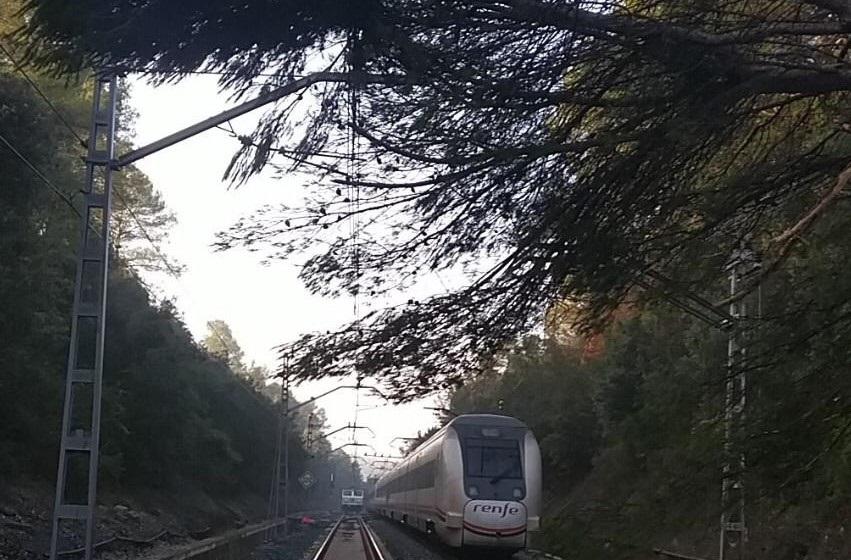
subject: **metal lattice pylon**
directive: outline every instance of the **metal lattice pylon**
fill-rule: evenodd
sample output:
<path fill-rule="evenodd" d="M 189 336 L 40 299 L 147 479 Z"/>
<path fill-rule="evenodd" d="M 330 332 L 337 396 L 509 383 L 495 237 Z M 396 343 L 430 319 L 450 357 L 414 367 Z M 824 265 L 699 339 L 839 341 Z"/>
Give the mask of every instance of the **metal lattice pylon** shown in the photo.
<path fill-rule="evenodd" d="M 289 406 L 289 384 L 290 378 L 287 360 L 284 359 L 281 376 L 282 381 L 279 405 L 279 416 L 276 443 L 275 466 L 270 497 L 269 512 L 270 520 L 278 521 L 283 516 L 283 535 L 287 535 L 287 526 L 289 491 L 288 485 L 289 479 L 289 422 L 291 410 Z M 276 523 L 271 532 L 273 538 L 278 538 L 278 526 Z"/>
<path fill-rule="evenodd" d="M 101 75 L 96 78 L 83 194 L 84 206 L 81 218 L 81 238 L 78 256 L 64 399 L 59 460 L 52 524 L 50 559 L 55 560 L 63 533 L 63 522 L 74 523 L 74 529 L 85 528 L 84 559 L 91 560 L 93 552 L 96 519 L 96 497 L 99 451 L 100 421 L 108 264 L 110 247 L 109 224 L 115 142 L 117 80 L 114 75 Z"/>
<path fill-rule="evenodd" d="M 719 560 L 743 560 L 745 556 L 745 546 L 748 536 L 745 514 L 745 479 L 746 465 L 745 432 L 747 397 L 747 380 L 746 371 L 747 349 L 744 338 L 744 323 L 748 318 L 748 293 L 742 293 L 742 284 L 759 271 L 759 265 L 755 255 L 749 249 L 743 248 L 734 252 L 727 266 L 730 277 L 730 303 L 729 312 L 732 322 L 729 326 L 727 377 L 725 387 L 724 434 L 724 461 L 722 475 Z"/>

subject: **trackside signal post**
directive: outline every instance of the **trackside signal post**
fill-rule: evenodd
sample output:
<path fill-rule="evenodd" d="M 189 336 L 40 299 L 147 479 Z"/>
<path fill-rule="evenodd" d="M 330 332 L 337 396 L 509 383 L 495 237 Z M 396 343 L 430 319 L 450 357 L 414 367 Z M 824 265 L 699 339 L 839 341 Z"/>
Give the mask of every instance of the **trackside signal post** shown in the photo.
<path fill-rule="evenodd" d="M 118 80 L 116 71 L 105 71 L 98 74 L 95 81 L 83 196 L 84 204 L 82 215 L 71 323 L 71 333 L 66 372 L 61 434 L 49 558 L 55 560 L 63 551 L 59 550 L 60 538 L 66 528 L 75 533 L 84 528 L 84 560 L 91 560 L 94 552 L 96 520 L 96 492 L 98 472 L 100 421 L 108 266 L 110 247 L 110 212 L 113 174 L 122 168 L 152 154 L 321 81 L 345 81 L 349 78 L 344 74 L 318 73 L 298 79 L 154 142 L 119 156 L 115 155 L 115 135 Z"/>

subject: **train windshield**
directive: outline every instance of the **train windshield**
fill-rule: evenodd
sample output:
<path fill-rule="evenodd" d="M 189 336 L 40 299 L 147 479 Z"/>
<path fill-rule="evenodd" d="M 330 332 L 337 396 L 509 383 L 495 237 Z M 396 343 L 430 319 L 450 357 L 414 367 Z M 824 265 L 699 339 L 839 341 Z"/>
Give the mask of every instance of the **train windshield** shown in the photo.
<path fill-rule="evenodd" d="M 518 444 L 515 440 L 496 440 L 472 439 L 467 441 L 465 459 L 467 476 L 492 478 L 495 482 L 502 479 L 523 479 L 521 455 Z"/>

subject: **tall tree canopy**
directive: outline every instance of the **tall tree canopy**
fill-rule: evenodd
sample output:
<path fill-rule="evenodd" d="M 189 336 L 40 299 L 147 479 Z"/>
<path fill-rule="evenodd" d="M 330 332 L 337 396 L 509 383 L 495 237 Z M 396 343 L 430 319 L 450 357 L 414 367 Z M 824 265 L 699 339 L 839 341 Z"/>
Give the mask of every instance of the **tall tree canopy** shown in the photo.
<path fill-rule="evenodd" d="M 266 387 L 266 381 L 269 376 L 269 372 L 265 367 L 257 365 L 254 361 L 246 365 L 244 352 L 237 341 L 230 327 L 224 320 L 216 319 L 207 322 L 208 331 L 202 343 L 210 354 L 224 362 L 237 375 L 250 381 L 257 390 L 262 392 L 272 399 L 277 398 L 279 392 L 273 387 Z"/>
<path fill-rule="evenodd" d="M 463 372 L 481 369 L 482 359 L 538 322 L 547 303 L 559 297 L 578 301 L 587 326 L 598 324 L 627 297 L 712 292 L 730 252 L 746 239 L 765 259 L 761 279 L 795 290 L 841 272 L 830 259 L 820 259 L 816 271 L 801 238 L 823 253 L 843 247 L 850 231 L 842 192 L 849 177 L 848 111 L 851 65 L 848 60 L 851 5 L 841 0 L 678 1 L 459 0 L 283 1 L 144 3 L 129 0 L 95 1 L 30 0 L 30 61 L 65 72 L 86 65 L 113 64 L 169 79 L 199 68 L 223 73 L 222 84 L 248 91 L 259 82 L 270 88 L 293 81 L 301 88 L 266 112 L 254 133 L 246 137 L 228 173 L 239 183 L 268 164 L 318 170 L 314 201 L 306 208 L 271 210 L 240 222 L 220 237 L 221 247 L 244 244 L 282 258 L 303 250 L 310 254 L 302 276 L 314 292 L 376 294 L 407 285 L 430 272 L 495 262 L 459 291 L 377 313 L 339 332 L 305 337 L 288 350 L 304 377 L 345 374 L 356 364 L 393 385 L 400 399 L 457 383 Z M 798 325 L 848 341 L 850 291 L 838 286 L 827 294 L 799 298 L 776 313 L 780 329 L 796 316 Z M 783 345 L 807 333 L 791 329 Z M 301 103 L 307 119 L 291 119 Z"/>
<path fill-rule="evenodd" d="M 234 371 L 242 371 L 245 369 L 244 360 L 244 353 L 234 336 L 230 327 L 225 321 L 218 319 L 207 322 L 208 332 L 203 343 L 208 352 L 215 357 L 220 359 Z"/>

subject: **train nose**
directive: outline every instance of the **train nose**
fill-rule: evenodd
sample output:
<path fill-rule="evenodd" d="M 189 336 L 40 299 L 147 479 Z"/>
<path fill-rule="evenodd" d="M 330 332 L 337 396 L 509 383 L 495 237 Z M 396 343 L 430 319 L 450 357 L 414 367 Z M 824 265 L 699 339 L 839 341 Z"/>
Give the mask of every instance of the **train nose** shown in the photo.
<path fill-rule="evenodd" d="M 464 544 L 469 545 L 496 546 L 519 547 L 524 545 L 527 526 L 527 511 L 525 506 L 522 502 L 485 500 L 472 500 L 465 505 L 464 512 Z"/>

